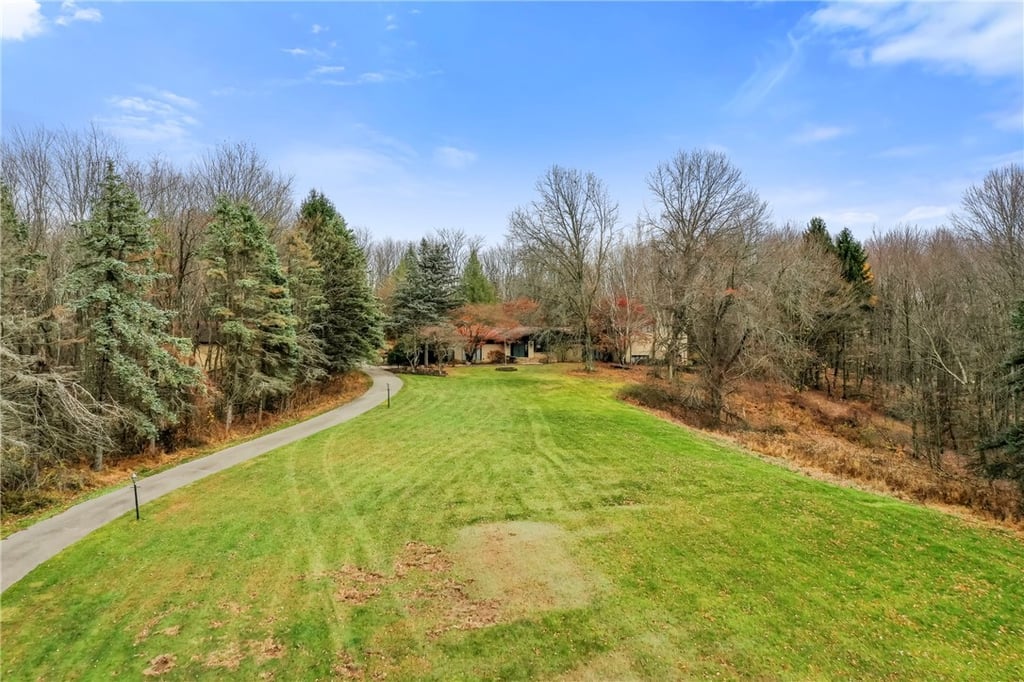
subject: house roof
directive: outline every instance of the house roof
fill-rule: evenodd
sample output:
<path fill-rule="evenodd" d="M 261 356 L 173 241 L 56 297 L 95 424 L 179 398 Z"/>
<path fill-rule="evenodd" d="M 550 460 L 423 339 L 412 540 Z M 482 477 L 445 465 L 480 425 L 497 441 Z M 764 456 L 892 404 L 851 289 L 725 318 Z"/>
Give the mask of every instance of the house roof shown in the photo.
<path fill-rule="evenodd" d="M 537 332 L 540 328 L 524 326 L 518 326 L 509 328 L 490 328 L 480 336 L 486 341 L 491 342 L 510 342 L 520 340 Z"/>

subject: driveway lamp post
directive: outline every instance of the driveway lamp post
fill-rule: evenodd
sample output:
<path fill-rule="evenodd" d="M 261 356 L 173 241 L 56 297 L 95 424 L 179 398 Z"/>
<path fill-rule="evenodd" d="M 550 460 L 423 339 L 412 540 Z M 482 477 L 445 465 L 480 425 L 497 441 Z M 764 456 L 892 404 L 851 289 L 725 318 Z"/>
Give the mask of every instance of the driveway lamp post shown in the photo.
<path fill-rule="evenodd" d="M 131 473 L 131 478 L 133 486 L 135 503 L 136 519 L 140 521 L 139 504 L 137 482 L 137 474 L 134 472 Z"/>

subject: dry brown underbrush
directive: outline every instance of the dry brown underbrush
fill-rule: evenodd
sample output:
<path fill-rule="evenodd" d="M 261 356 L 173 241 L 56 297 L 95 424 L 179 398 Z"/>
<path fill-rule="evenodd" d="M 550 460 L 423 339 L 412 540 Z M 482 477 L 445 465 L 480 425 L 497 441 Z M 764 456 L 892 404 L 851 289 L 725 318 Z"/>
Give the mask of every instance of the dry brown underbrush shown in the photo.
<path fill-rule="evenodd" d="M 299 421 L 350 401 L 365 392 L 371 382 L 368 376 L 360 372 L 354 372 L 332 379 L 321 386 L 297 392 L 286 409 L 276 413 L 265 412 L 261 419 L 254 413 L 235 420 L 229 433 L 224 431 L 223 423 L 211 416 L 189 434 L 189 440 L 195 445 L 169 450 L 158 448 L 115 459 L 108 458 L 104 469 L 99 472 L 92 471 L 87 458 L 42 472 L 40 476 L 41 485 L 37 490 L 17 496 L 18 505 L 7 503 L 16 496 L 4 495 L 2 524 L 6 530 L 23 518 L 59 506 L 71 503 L 92 491 L 126 481 L 131 473 L 162 468 L 216 450 L 219 445 L 256 436 L 261 432 L 292 421 Z"/>
<path fill-rule="evenodd" d="M 768 458 L 775 459 L 812 476 L 934 506 L 962 516 L 994 522 L 1019 532 L 1024 531 L 1019 492 L 1006 482 L 989 482 L 970 473 L 962 456 L 947 451 L 939 469 L 912 455 L 910 426 L 879 412 L 866 402 L 854 400 L 836 401 L 819 391 L 799 391 L 777 384 L 746 382 L 729 399 L 729 408 L 735 419 L 714 433 Z M 691 427 L 702 427 L 702 416 L 682 403 L 692 386 L 685 378 L 680 388 L 660 379 L 646 377 L 644 384 L 625 393 L 626 400 Z"/>

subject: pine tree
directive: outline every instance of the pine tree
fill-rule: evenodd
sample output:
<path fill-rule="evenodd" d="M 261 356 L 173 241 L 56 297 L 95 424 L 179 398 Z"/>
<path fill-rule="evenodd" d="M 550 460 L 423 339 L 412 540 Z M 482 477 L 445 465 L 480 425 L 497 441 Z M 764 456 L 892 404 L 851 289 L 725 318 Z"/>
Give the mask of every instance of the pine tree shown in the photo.
<path fill-rule="evenodd" d="M 302 384 L 312 384 L 326 377 L 327 360 L 324 350 L 324 342 L 321 335 L 323 317 L 327 309 L 327 304 L 323 294 L 324 279 L 322 269 L 314 257 L 311 249 L 299 231 L 293 229 L 287 234 L 282 253 L 282 265 L 294 303 L 293 311 L 296 321 L 296 335 L 298 350 L 298 369 Z"/>
<path fill-rule="evenodd" d="M 841 273 L 844 280 L 852 285 L 861 297 L 864 306 L 869 306 L 872 294 L 873 278 L 868 260 L 867 255 L 859 241 L 854 238 L 849 228 L 845 228 L 835 237 L 835 247 L 834 252 L 841 264 Z"/>
<path fill-rule="evenodd" d="M 488 304 L 497 302 L 497 296 L 495 287 L 485 275 L 476 250 L 472 250 L 470 254 L 462 274 L 461 285 L 461 292 L 463 300 L 470 304 Z"/>
<path fill-rule="evenodd" d="M 837 255 L 836 246 L 833 242 L 826 225 L 825 221 L 821 217 L 815 216 L 809 222 L 807 228 L 803 234 L 805 243 L 816 245 L 826 252 L 833 255 Z"/>
<path fill-rule="evenodd" d="M 424 328 L 440 325 L 449 313 L 463 303 L 457 271 L 451 253 L 445 244 L 423 238 L 416 250 L 405 260 L 405 276 L 397 283 L 392 302 L 391 318 L 388 325 L 390 335 L 410 360 L 414 362 L 420 346 L 425 344 L 421 332 Z"/>
<path fill-rule="evenodd" d="M 200 376 L 196 369 L 183 364 L 180 358 L 189 352 L 189 341 L 169 335 L 170 314 L 146 300 L 158 277 L 153 258 L 155 244 L 150 224 L 136 196 L 115 171 L 113 163 L 108 163 L 100 194 L 92 208 L 90 218 L 80 226 L 81 235 L 73 245 L 74 262 L 69 282 L 73 298 L 70 308 L 78 314 L 82 343 L 80 357 L 84 384 L 99 403 L 116 406 L 124 414 L 127 438 L 138 437 L 154 440 L 162 428 L 176 423 L 185 408 L 189 392 L 197 388 Z M 97 450 L 94 466 L 102 468 L 102 451 Z"/>
<path fill-rule="evenodd" d="M 299 351 L 290 292 L 276 252 L 265 228 L 246 205 L 233 204 L 221 197 L 217 203 L 203 252 L 208 268 L 210 312 L 216 329 L 216 348 L 207 361 L 223 395 L 225 426 L 229 430 L 236 409 L 258 407 L 261 413 L 270 401 L 289 394 L 294 384 Z"/>
<path fill-rule="evenodd" d="M 0 308 L 3 314 L 0 331 L 9 348 L 24 353 L 33 353 L 37 344 L 33 328 L 37 326 L 30 320 L 39 310 L 39 300 L 44 297 L 45 283 L 40 280 L 39 266 L 46 259 L 40 254 L 34 253 L 29 246 L 28 226 L 16 213 L 10 190 L 6 184 L 0 184 Z"/>
<path fill-rule="evenodd" d="M 378 304 L 369 285 L 365 258 L 353 235 L 331 202 L 320 192 L 312 191 L 300 208 L 298 229 L 311 248 L 313 255 L 319 263 L 323 274 L 323 290 L 326 306 L 319 314 L 317 329 L 324 342 L 324 350 L 330 372 L 346 372 L 364 361 L 375 359 L 383 343 L 382 318 Z"/>

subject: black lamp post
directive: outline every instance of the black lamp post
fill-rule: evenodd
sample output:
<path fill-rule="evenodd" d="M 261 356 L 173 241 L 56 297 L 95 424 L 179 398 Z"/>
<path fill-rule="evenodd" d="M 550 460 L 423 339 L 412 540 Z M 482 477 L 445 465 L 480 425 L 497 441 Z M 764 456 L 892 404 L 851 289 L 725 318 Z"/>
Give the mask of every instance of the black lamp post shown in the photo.
<path fill-rule="evenodd" d="M 131 473 L 131 478 L 133 486 L 135 503 L 136 519 L 140 521 L 139 504 L 137 482 L 137 474 L 134 472 Z"/>

